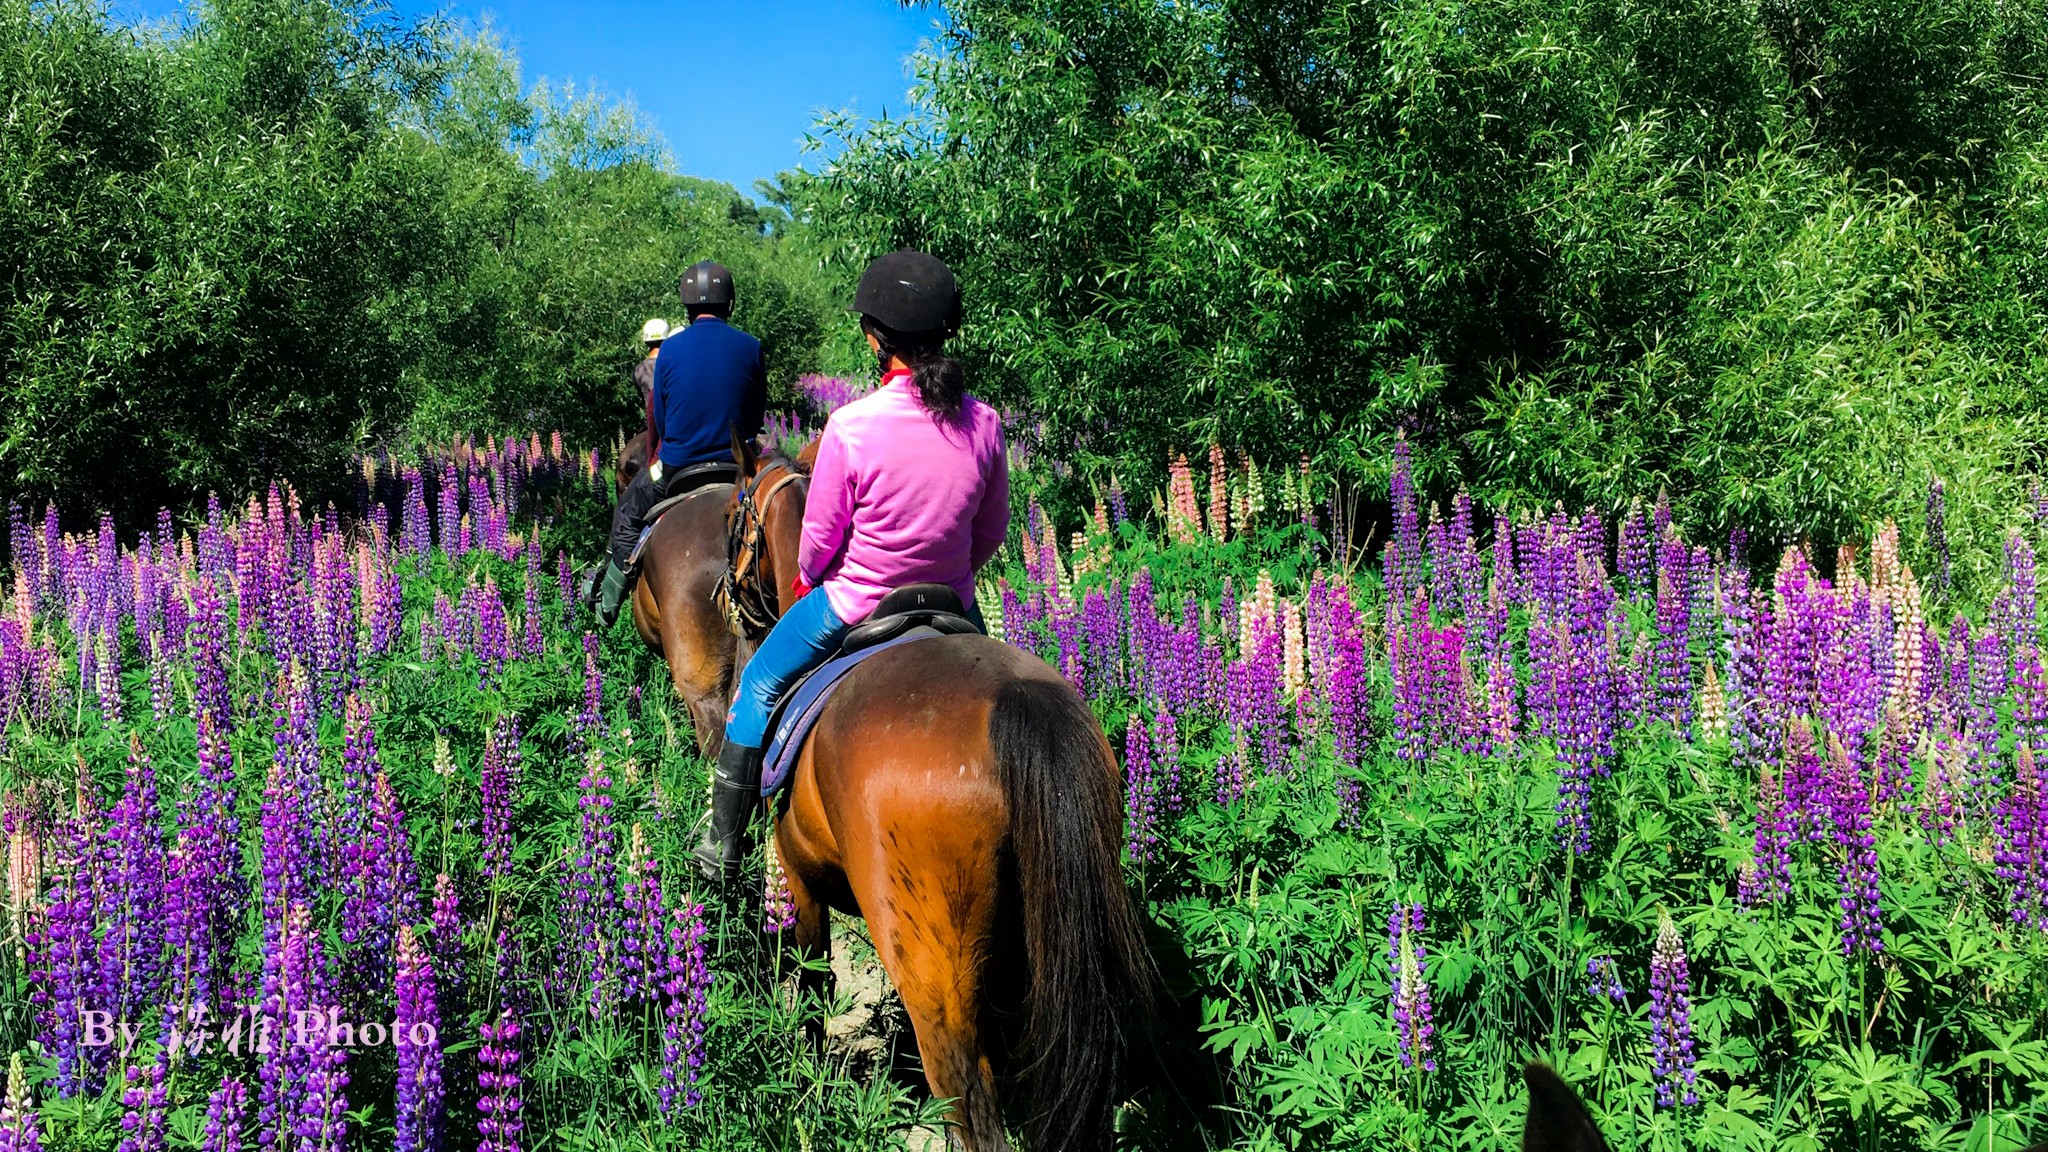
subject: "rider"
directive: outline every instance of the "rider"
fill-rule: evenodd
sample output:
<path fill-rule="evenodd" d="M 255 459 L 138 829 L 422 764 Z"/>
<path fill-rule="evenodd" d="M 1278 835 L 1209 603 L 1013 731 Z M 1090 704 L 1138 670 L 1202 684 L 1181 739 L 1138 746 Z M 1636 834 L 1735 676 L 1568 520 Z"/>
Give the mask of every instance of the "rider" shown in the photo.
<path fill-rule="evenodd" d="M 685 470 L 700 465 L 730 461 L 733 436 L 751 441 L 761 433 L 766 404 L 765 366 L 760 341 L 728 323 L 735 297 L 732 274 L 719 264 L 705 260 L 689 268 L 680 279 L 680 295 L 689 315 L 688 326 L 670 331 L 660 345 L 652 380 L 650 422 L 659 442 L 648 467 L 633 479 L 619 499 L 611 532 L 610 553 L 597 612 L 600 625 L 608 628 L 617 616 L 634 578 L 629 562 L 647 511 L 662 499 L 682 491 Z"/>
<path fill-rule="evenodd" d="M 726 720 L 725 742 L 714 780 L 712 824 L 695 854 L 711 880 L 734 876 L 745 854 L 744 836 L 749 815 L 758 802 L 767 727 L 774 704 L 802 675 L 833 655 L 849 628 L 864 621 L 889 591 L 913 583 L 943 583 L 955 588 L 978 625 L 973 577 L 1004 541 L 1010 514 L 1006 448 L 1000 418 L 991 407 L 965 392 L 964 370 L 942 350 L 961 322 L 961 295 L 954 276 L 940 260 L 920 252 L 898 252 L 875 261 L 860 280 L 853 307 L 882 370 L 882 387 L 831 414 L 817 450 L 799 549 L 796 604 L 777 623 L 746 666 Z"/>
<path fill-rule="evenodd" d="M 671 327 L 665 319 L 656 318 L 645 321 L 640 336 L 647 349 L 645 357 L 634 365 L 632 376 L 647 411 L 647 430 L 651 447 L 659 435 L 652 402 L 652 391 L 657 360 L 660 346 L 671 333 Z"/>

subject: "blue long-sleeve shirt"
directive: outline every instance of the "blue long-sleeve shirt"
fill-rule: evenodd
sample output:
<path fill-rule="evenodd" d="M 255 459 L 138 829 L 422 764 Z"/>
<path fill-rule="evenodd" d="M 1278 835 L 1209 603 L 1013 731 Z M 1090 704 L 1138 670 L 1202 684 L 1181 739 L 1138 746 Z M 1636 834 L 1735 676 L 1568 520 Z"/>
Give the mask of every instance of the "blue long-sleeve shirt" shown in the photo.
<path fill-rule="evenodd" d="M 734 432 L 747 441 L 759 435 L 763 425 L 766 402 L 765 364 L 760 340 L 717 318 L 706 316 L 662 342 L 656 362 L 652 397 L 661 435 L 659 456 L 665 470 L 731 459 L 731 438 Z"/>

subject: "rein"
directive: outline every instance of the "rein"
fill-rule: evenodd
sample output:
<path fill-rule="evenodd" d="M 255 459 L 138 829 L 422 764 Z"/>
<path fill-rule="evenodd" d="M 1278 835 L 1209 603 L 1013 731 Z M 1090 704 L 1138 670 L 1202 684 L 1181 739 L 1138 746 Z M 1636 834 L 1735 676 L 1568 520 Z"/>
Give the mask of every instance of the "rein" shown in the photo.
<path fill-rule="evenodd" d="M 735 636 L 753 641 L 765 636 L 779 617 L 779 597 L 773 583 L 764 573 L 766 560 L 765 515 L 777 495 L 794 482 L 807 493 L 809 478 L 780 460 L 755 475 L 750 482 L 737 486 L 733 506 L 726 511 L 728 567 L 714 590 L 713 599 Z M 780 472 L 764 485 L 763 480 L 773 472 Z"/>

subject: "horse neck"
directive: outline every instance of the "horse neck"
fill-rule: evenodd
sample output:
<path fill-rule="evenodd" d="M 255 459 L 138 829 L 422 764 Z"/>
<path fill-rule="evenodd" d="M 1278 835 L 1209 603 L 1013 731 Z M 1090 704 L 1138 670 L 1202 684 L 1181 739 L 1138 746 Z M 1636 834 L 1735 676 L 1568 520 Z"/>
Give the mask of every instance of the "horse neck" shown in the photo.
<path fill-rule="evenodd" d="M 797 598 L 792 586 L 800 570 L 798 560 L 808 489 L 808 477 L 797 474 L 798 478 L 780 487 L 761 511 L 766 549 L 766 574 L 776 592 L 778 616 L 785 614 L 794 606 Z M 788 465 L 779 463 L 778 468 L 788 469 Z M 769 477 L 771 483 L 779 478 Z"/>

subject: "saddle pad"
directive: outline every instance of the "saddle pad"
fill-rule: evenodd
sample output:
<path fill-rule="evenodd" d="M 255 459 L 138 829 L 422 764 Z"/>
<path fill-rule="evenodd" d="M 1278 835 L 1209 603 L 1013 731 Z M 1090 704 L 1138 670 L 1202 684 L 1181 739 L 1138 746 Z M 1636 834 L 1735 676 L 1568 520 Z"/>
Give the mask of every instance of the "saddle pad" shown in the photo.
<path fill-rule="evenodd" d="M 795 687 L 778 708 L 769 743 L 765 751 L 761 793 L 764 800 L 774 796 L 788 782 L 806 737 L 820 715 L 834 687 L 857 665 L 871 657 L 896 646 L 939 636 L 937 631 L 920 628 L 878 645 L 835 657 L 815 670 Z"/>
<path fill-rule="evenodd" d="M 656 525 L 664 514 L 678 504 L 698 494 L 721 488 L 730 489 L 733 484 L 721 482 L 701 486 L 680 494 L 666 498 L 649 508 L 642 518 L 642 526 L 634 547 L 628 557 L 628 566 L 637 564 Z"/>
<path fill-rule="evenodd" d="M 670 509 L 693 496 L 716 489 L 730 489 L 735 486 L 729 482 L 720 481 L 691 488 L 687 491 L 667 497 L 654 505 L 644 514 L 643 521 L 650 524 L 656 521 Z"/>

